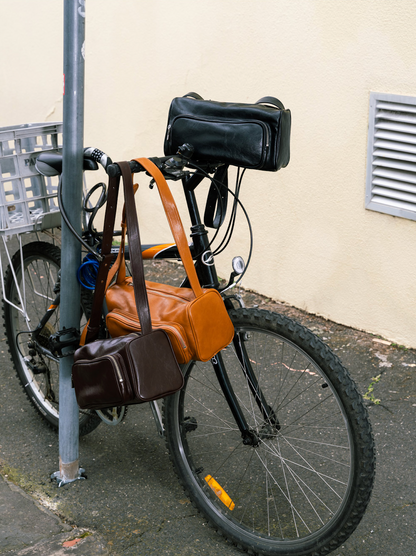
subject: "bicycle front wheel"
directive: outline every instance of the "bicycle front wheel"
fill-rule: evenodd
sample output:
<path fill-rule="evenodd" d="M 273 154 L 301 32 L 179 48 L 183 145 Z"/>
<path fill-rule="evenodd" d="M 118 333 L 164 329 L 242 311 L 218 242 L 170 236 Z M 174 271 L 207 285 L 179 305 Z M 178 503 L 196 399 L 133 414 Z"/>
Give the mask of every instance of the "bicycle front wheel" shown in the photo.
<path fill-rule="evenodd" d="M 228 376 L 251 431 L 256 435 L 257 443 L 252 446 L 245 445 L 210 363 L 192 362 L 184 367 L 185 383 L 183 390 L 165 400 L 164 413 L 167 445 L 180 481 L 194 504 L 208 519 L 215 528 L 239 547 L 252 554 L 287 555 L 326 554 L 344 542 L 359 523 L 369 501 L 373 483 L 375 463 L 373 439 L 366 409 L 354 383 L 338 359 L 322 341 L 305 328 L 289 319 L 270 312 L 253 309 L 239 309 L 229 312 L 237 331 L 233 343 L 221 352 Z"/>
<path fill-rule="evenodd" d="M 19 250 L 12 258 L 13 273 L 9 266 L 5 274 L 5 292 L 7 300 L 3 300 L 3 317 L 10 355 L 20 381 L 27 396 L 34 407 L 52 428 L 58 429 L 59 423 L 59 362 L 55 359 L 42 354 L 39 347 L 47 348 L 49 337 L 59 331 L 59 306 L 55 311 L 42 330 L 35 342 L 30 332 L 37 326 L 56 296 L 55 287 L 60 266 L 61 252 L 57 246 L 44 242 L 34 242 L 23 246 L 22 257 Z M 93 411 L 82 411 L 80 415 L 80 435 L 84 435 L 95 429 L 102 421 Z M 86 319 L 85 315 L 91 310 L 91 301 L 87 291 L 81 297 L 80 315 L 85 325 Z"/>

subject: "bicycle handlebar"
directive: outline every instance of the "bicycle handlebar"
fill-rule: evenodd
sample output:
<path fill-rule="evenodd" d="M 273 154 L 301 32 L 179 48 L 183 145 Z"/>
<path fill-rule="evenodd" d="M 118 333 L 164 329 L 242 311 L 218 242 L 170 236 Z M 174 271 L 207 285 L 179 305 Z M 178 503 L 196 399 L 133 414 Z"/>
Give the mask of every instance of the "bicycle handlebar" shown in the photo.
<path fill-rule="evenodd" d="M 106 171 L 109 165 L 112 165 L 112 159 L 102 151 L 96 148 L 89 147 L 84 149 L 84 159 L 88 159 L 92 160 L 101 164 Z"/>
<path fill-rule="evenodd" d="M 150 157 L 149 159 L 164 173 L 170 174 L 174 171 L 182 171 L 185 164 L 185 160 L 179 156 L 169 156 L 165 157 Z M 117 163 L 113 163 L 108 165 L 106 169 L 107 174 L 111 177 L 121 176 L 121 171 L 119 166 Z M 129 162 L 129 165 L 132 173 L 144 172 L 145 170 L 139 163 L 133 160 Z"/>
<path fill-rule="evenodd" d="M 158 157 L 151 157 L 150 159 L 159 169 L 167 179 L 176 180 L 181 179 L 190 173 L 184 169 L 186 166 L 192 169 L 204 168 L 206 172 L 213 172 L 220 162 L 199 162 L 197 167 L 191 160 L 194 149 L 192 145 L 187 143 L 178 148 L 177 154 L 172 156 Z M 110 157 L 98 148 L 88 147 L 84 149 L 83 166 L 83 170 L 98 170 L 98 162 L 110 177 L 120 176 L 121 172 L 117 163 L 113 163 Z M 63 157 L 62 153 L 56 152 L 48 152 L 44 151 L 37 157 L 35 165 L 37 170 L 42 174 L 46 176 L 53 176 L 62 174 Z M 143 167 L 137 162 L 133 160 L 129 162 L 132 173 L 137 173 L 145 171 Z"/>
<path fill-rule="evenodd" d="M 189 163 L 195 148 L 188 143 L 186 143 L 178 148 L 177 154 L 173 156 L 157 157 L 151 157 L 149 158 L 162 172 L 165 176 L 171 179 L 179 179 L 184 176 L 183 168 Z M 117 163 L 107 165 L 106 170 L 107 174 L 111 177 L 121 176 L 121 171 Z M 146 170 L 136 161 L 130 161 L 129 163 L 132 173 L 138 173 Z"/>
<path fill-rule="evenodd" d="M 61 152 L 54 152 L 42 151 L 36 159 L 35 166 L 40 174 L 47 176 L 54 176 L 62 174 L 63 156 Z M 96 148 L 90 147 L 84 149 L 83 164 L 83 170 L 98 170 L 98 163 L 100 163 L 106 171 L 108 166 L 112 164 L 112 160 L 102 151 Z"/>

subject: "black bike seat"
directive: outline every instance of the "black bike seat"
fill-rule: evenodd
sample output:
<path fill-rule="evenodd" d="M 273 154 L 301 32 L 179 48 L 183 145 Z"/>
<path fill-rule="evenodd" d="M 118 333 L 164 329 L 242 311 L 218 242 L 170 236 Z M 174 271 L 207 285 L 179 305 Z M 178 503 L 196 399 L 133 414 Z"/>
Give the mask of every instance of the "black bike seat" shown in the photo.
<path fill-rule="evenodd" d="M 39 173 L 46 176 L 54 176 L 62 174 L 62 163 L 63 157 L 61 153 L 53 153 L 43 152 L 37 157 L 35 165 L 36 168 Z M 98 164 L 93 160 L 84 158 L 83 165 L 83 170 L 98 170 Z"/>

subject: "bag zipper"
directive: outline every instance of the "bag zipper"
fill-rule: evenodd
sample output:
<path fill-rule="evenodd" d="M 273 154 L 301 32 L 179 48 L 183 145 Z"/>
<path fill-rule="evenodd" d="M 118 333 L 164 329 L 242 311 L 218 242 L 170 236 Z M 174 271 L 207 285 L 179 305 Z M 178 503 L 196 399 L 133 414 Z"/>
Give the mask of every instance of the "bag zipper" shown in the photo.
<path fill-rule="evenodd" d="M 119 379 L 119 382 L 122 383 L 124 382 L 120 368 L 115 356 L 109 354 L 109 355 L 105 356 L 113 362 Z"/>
<path fill-rule="evenodd" d="M 266 138 L 266 144 L 262 152 L 265 153 L 269 147 L 270 138 L 268 126 L 263 122 L 259 120 L 235 120 L 216 118 L 218 119 L 208 119 L 186 114 L 181 114 L 173 118 L 172 124 L 169 124 L 167 128 L 167 133 L 166 140 L 169 141 L 172 127 L 176 120 L 181 118 L 192 119 L 198 121 L 204 122 L 221 123 L 242 124 L 253 123 L 260 125 L 262 128 Z"/>
<path fill-rule="evenodd" d="M 188 300 L 187 298 L 183 298 L 177 295 L 164 292 L 161 292 L 155 289 L 149 288 L 146 290 L 152 294 L 164 297 L 169 297 L 179 302 L 185 303 L 189 303 L 193 300 Z M 129 285 L 133 287 L 133 282 L 130 282 Z"/>
<path fill-rule="evenodd" d="M 167 329 L 171 330 L 180 343 L 183 349 L 187 349 L 187 345 L 180 331 L 173 325 L 162 323 L 156 323 L 152 322 L 152 327 L 157 328 Z M 137 330 L 141 331 L 141 327 L 139 321 L 133 318 L 129 319 L 129 318 L 117 312 L 112 311 L 110 314 L 122 321 L 129 323 L 135 326 Z"/>
<path fill-rule="evenodd" d="M 164 329 L 168 329 L 172 331 L 172 332 L 179 341 L 183 349 L 187 349 L 187 345 L 181 334 L 175 326 L 167 324 L 158 324 L 152 323 L 152 325 L 156 328 Z"/>

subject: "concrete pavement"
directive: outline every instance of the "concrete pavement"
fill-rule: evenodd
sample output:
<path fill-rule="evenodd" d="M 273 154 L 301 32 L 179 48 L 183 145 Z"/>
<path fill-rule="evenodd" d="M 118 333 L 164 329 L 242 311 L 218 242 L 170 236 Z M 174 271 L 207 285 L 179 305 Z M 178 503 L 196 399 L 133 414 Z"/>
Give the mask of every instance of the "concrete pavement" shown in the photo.
<path fill-rule="evenodd" d="M 86 469 L 87 480 L 60 487 L 49 476 L 58 469 L 58 435 L 49 429 L 31 407 L 18 382 L 8 356 L 4 330 L 0 328 L 0 473 L 6 479 L 0 481 L 0 554 L 26 555 L 103 554 L 126 556 L 154 554 L 189 556 L 193 554 L 235 556 L 241 552 L 220 538 L 189 503 L 174 474 L 163 441 L 157 435 L 150 409 L 147 405 L 131 407 L 124 422 L 115 428 L 103 424 L 80 441 L 80 465 Z M 373 496 L 366 514 L 354 534 L 333 554 L 339 556 L 413 556 L 416 549 L 416 486 L 415 476 L 416 422 L 416 353 L 368 334 L 332 323 L 248 292 L 244 296 L 247 305 L 276 310 L 295 318 L 313 330 L 331 346 L 350 370 L 363 393 L 369 392 L 369 410 L 377 446 L 377 473 Z M 172 275 L 171 265 L 155 263 L 149 279 L 163 281 L 167 272 Z M 374 391 L 368 389 L 373 382 Z"/>

